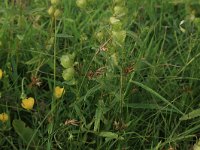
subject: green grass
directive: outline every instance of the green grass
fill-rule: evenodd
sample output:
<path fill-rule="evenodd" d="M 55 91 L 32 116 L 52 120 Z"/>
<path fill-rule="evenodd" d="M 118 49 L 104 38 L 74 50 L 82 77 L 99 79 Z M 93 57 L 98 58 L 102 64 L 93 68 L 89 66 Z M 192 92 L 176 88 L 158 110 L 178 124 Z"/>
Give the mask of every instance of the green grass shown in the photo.
<path fill-rule="evenodd" d="M 87 5 L 82 8 L 78 7 L 75 0 L 63 0 L 55 7 L 61 11 L 60 17 L 56 18 L 50 16 L 47 12 L 52 3 L 47 0 L 42 1 L 36 0 L 23 0 L 13 1 L 6 0 L 0 2 L 0 68 L 4 72 L 0 84 L 0 114 L 4 112 L 10 116 L 7 122 L 0 122 L 0 149 L 27 149 L 39 149 L 55 150 L 59 149 L 84 150 L 159 150 L 173 148 L 179 150 L 190 150 L 199 139 L 200 127 L 199 113 L 200 83 L 200 41 L 200 2 L 189 0 L 185 1 L 137 0 L 128 0 L 124 3 L 118 4 L 113 1 L 101 0 L 88 0 Z M 63 71 L 68 67 L 62 67 L 60 59 L 67 54 L 74 54 L 73 67 L 75 72 L 71 79 L 66 81 L 63 77 Z M 33 110 L 26 110 L 21 106 L 23 93 L 27 96 L 35 99 Z M 55 99 L 54 90 L 56 86 L 65 87 L 65 93 L 61 98 Z M 112 24 L 109 18 L 115 14 L 122 24 Z M 118 14 L 114 11 L 115 6 L 125 7 L 123 11 Z M 32 81 L 33 76 L 42 82 L 40 86 L 35 85 Z M 185 23 L 179 25 L 183 19 Z M 181 27 L 185 29 L 185 32 L 181 31 Z M 124 13 L 123 17 L 119 16 Z"/>

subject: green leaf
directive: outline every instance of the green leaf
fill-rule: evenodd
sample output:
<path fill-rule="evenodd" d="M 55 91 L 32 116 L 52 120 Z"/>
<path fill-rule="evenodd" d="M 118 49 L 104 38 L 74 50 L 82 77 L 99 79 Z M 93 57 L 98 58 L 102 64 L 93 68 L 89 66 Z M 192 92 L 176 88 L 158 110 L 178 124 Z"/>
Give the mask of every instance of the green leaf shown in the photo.
<path fill-rule="evenodd" d="M 21 41 L 24 39 L 24 35 L 17 35 L 17 38 Z"/>
<path fill-rule="evenodd" d="M 100 136 L 107 138 L 116 139 L 118 138 L 118 134 L 111 132 L 100 132 L 99 135 Z"/>
<path fill-rule="evenodd" d="M 182 112 L 175 106 L 166 99 L 163 97 L 158 93 L 152 89 L 145 85 L 136 81 L 130 81 L 130 82 L 135 84 L 139 86 L 147 91 L 161 100 L 169 106 L 171 106 L 173 109 L 181 114 L 185 114 Z"/>
<path fill-rule="evenodd" d="M 31 59 L 25 62 L 26 65 L 30 65 L 38 63 L 40 61 L 40 57 L 39 59 L 37 55 L 36 57 L 34 57 Z"/>
<path fill-rule="evenodd" d="M 34 147 L 37 146 L 37 145 L 39 141 L 37 135 L 35 135 L 35 131 L 29 127 L 27 127 L 25 123 L 23 121 L 15 119 L 16 120 L 13 120 L 12 124 L 14 128 L 15 131 L 26 144 L 29 144 L 30 141 L 32 146 L 33 145 Z"/>
<path fill-rule="evenodd" d="M 124 138 L 115 133 L 111 132 L 100 132 L 98 135 L 102 137 L 108 138 L 111 139 L 118 139 L 123 140 Z"/>
<path fill-rule="evenodd" d="M 98 131 L 100 127 L 100 122 L 102 114 L 102 109 L 101 108 L 97 108 L 95 115 L 95 120 L 94 127 L 94 131 Z"/>
<path fill-rule="evenodd" d="M 102 89 L 102 85 L 99 84 L 95 86 L 90 89 L 87 90 L 87 92 L 84 97 L 84 101 L 86 101 L 88 97 L 93 96 L 95 92 L 100 91 Z"/>
<path fill-rule="evenodd" d="M 194 110 L 187 114 L 183 115 L 180 119 L 181 120 L 187 120 L 192 119 L 196 117 L 199 117 L 200 115 L 200 108 L 195 110 Z"/>
<path fill-rule="evenodd" d="M 97 107 L 95 115 L 94 129 L 95 132 L 99 130 L 100 126 L 100 122 L 102 118 L 103 114 L 102 105 L 103 105 L 101 101 L 99 101 L 98 105 L 98 109 Z"/>
<path fill-rule="evenodd" d="M 137 109 L 147 109 L 154 110 L 155 109 L 157 111 L 161 110 L 164 111 L 173 112 L 180 113 L 176 110 L 171 108 L 169 108 L 163 105 L 154 104 L 148 103 L 144 104 L 146 103 L 127 103 L 123 106 L 126 107 Z"/>

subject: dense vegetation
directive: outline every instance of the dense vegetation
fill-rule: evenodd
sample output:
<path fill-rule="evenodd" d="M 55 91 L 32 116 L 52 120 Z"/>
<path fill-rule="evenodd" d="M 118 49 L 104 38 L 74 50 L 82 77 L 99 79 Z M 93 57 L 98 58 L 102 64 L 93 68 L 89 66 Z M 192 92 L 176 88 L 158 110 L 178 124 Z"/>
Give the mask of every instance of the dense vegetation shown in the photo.
<path fill-rule="evenodd" d="M 39 149 L 55 150 L 59 149 L 86 150 L 116 150 L 199 150 L 198 140 L 200 132 L 200 101 L 200 19 L 200 2 L 196 0 L 177 0 L 171 1 L 163 0 L 52 0 L 5 0 L 0 2 L 0 149 L 5 150 L 16 149 Z"/>

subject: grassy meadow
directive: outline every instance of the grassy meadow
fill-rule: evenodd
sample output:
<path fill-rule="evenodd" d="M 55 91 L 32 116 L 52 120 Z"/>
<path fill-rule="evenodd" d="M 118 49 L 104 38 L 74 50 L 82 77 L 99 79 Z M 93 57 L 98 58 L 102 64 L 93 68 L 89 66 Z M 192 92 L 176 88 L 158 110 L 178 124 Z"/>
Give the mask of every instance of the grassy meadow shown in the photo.
<path fill-rule="evenodd" d="M 200 0 L 195 0 L 0 0 L 0 150 L 7 150 L 200 150 L 200 28 Z"/>

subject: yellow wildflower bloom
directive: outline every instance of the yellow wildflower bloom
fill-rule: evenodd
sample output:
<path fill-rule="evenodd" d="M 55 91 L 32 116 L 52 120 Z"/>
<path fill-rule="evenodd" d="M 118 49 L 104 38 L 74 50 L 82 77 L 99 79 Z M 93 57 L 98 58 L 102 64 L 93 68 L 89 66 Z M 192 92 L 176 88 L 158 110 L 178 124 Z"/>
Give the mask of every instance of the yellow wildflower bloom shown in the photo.
<path fill-rule="evenodd" d="M 24 109 L 30 110 L 33 109 L 34 103 L 35 102 L 34 98 L 30 97 L 29 98 L 23 99 L 21 105 Z"/>
<path fill-rule="evenodd" d="M 1 113 L 0 116 L 0 121 L 5 122 L 9 119 L 7 118 L 9 118 L 7 113 Z"/>
<path fill-rule="evenodd" d="M 3 72 L 1 68 L 0 70 L 0 78 L 1 80 L 3 76 Z"/>
<path fill-rule="evenodd" d="M 54 95 L 56 99 L 62 98 L 61 97 L 65 92 L 64 88 L 62 88 L 58 86 L 56 86 L 54 90 Z"/>

